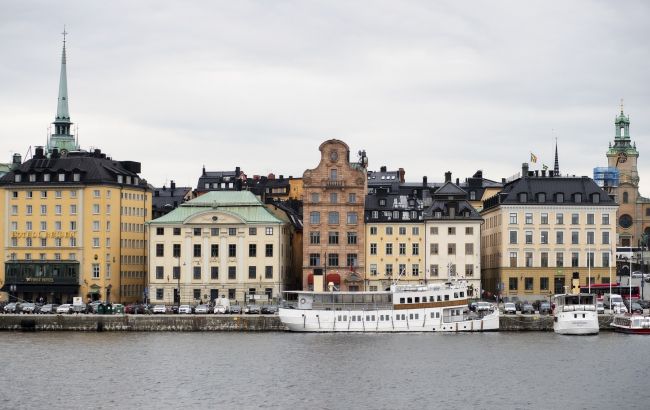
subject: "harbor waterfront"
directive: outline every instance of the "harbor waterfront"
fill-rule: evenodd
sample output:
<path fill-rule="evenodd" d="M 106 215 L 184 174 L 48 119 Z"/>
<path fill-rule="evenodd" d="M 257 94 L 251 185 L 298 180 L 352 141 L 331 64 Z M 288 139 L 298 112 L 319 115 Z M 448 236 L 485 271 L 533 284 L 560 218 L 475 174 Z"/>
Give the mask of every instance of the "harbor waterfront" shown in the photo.
<path fill-rule="evenodd" d="M 2 332 L 0 336 L 0 354 L 3 359 L 3 371 L 10 377 L 0 384 L 0 405 L 4 408 L 46 408 L 50 409 L 105 408 L 161 409 L 175 407 L 199 409 L 215 408 L 340 409 L 443 408 L 447 409 L 464 408 L 500 409 L 519 408 L 647 408 L 650 397 L 645 381 L 650 361 L 650 338 L 609 332 L 580 338 L 547 332 L 448 334 L 300 334 L 287 332 L 258 335 L 250 333 L 160 333 Z M 629 360 L 622 360 L 624 351 L 633 352 Z"/>
<path fill-rule="evenodd" d="M 0 315 L 0 331 L 150 331 L 154 332 L 165 331 L 251 331 L 286 331 L 287 329 L 281 322 L 279 316 L 259 315 L 46 315 L 10 315 Z M 553 331 L 553 315 L 500 315 L 499 331 Z M 609 331 L 613 316 L 608 314 L 599 315 L 599 325 L 601 331 Z"/>

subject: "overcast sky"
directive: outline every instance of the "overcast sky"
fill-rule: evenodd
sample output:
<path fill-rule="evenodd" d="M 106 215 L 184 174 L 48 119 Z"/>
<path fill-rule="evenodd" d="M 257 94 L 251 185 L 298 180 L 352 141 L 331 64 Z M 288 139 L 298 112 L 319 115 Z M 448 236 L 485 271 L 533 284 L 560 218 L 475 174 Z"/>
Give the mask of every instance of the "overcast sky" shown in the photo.
<path fill-rule="evenodd" d="M 67 24 L 69 105 L 72 121 L 78 126 L 81 148 L 99 147 L 115 159 L 141 161 L 142 176 L 157 187 L 175 178 L 177 185 L 196 185 L 203 164 L 209 170 L 232 170 L 238 165 L 249 175 L 271 173 L 298 176 L 319 162 L 318 146 L 326 139 L 339 138 L 349 145 L 355 159 L 358 150 L 366 149 L 371 169 L 404 167 L 407 180 L 442 181 L 447 170 L 463 180 L 482 168 L 485 177 L 496 180 L 516 174 L 532 152 L 552 169 L 555 140 L 557 136 L 562 173 L 592 176 L 592 167 L 606 165 L 605 152 L 614 135 L 614 123 L 622 97 L 631 121 L 631 134 L 641 154 L 639 167 L 643 194 L 650 197 L 650 2 L 640 1 L 437 1 L 159 1 L 0 1 L 0 117 L 2 121 L 0 161 L 8 162 L 13 151 L 24 155 L 30 146 L 43 145 L 56 110 L 63 24 Z"/>

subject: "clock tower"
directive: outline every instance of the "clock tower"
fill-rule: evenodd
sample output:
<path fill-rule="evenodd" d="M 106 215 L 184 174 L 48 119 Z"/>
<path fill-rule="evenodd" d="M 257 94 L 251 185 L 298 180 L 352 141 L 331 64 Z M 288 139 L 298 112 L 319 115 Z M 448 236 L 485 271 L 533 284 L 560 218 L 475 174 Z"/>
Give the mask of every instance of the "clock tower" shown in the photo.
<path fill-rule="evenodd" d="M 630 123 L 629 116 L 624 115 L 622 103 L 620 113 L 615 119 L 615 133 L 614 144 L 610 143 L 607 153 L 608 166 L 619 171 L 619 185 L 610 190 L 619 206 L 617 220 L 618 246 L 637 246 L 641 235 L 643 231 L 644 207 L 636 205 L 646 201 L 639 193 L 639 177 L 637 167 L 637 162 L 639 155 L 635 144 L 631 140 L 629 130 Z"/>

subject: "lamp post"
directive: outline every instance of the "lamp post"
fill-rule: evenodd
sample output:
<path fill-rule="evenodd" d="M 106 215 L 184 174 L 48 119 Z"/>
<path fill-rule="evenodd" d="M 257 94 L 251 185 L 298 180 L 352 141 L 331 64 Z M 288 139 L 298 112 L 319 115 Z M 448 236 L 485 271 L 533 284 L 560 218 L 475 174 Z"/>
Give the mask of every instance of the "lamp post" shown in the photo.
<path fill-rule="evenodd" d="M 181 267 L 180 260 L 181 258 L 179 254 L 177 257 L 178 258 L 178 262 L 177 266 L 178 270 L 177 279 L 178 280 L 177 285 L 177 290 L 178 304 L 180 307 L 181 301 L 181 292 L 180 287 Z"/>

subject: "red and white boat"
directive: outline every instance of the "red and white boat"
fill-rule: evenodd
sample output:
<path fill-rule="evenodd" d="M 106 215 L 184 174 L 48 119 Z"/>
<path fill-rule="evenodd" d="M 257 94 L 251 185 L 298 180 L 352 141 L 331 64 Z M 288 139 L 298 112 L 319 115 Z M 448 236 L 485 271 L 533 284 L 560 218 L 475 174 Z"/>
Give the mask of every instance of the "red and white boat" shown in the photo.
<path fill-rule="evenodd" d="M 622 315 L 616 315 L 611 325 L 614 331 L 623 333 L 634 334 L 646 334 L 650 335 L 650 315 L 630 314 L 626 314 Z"/>

